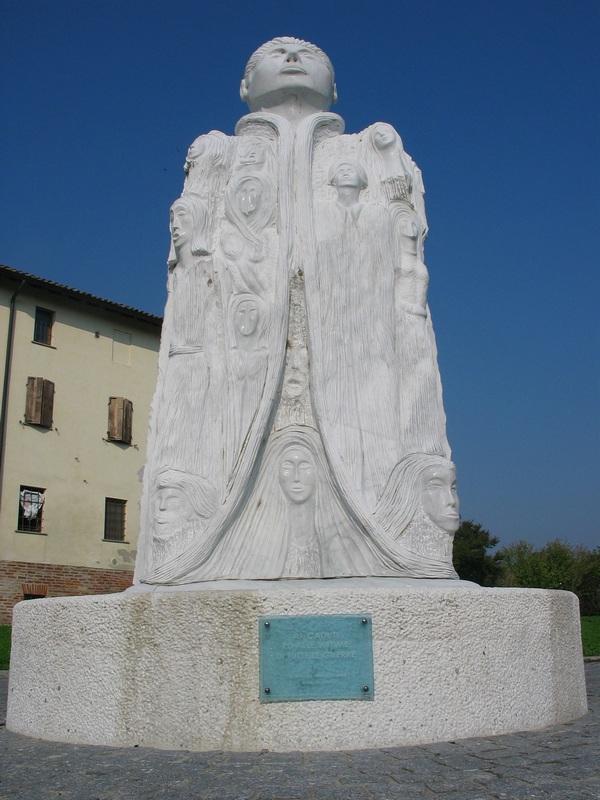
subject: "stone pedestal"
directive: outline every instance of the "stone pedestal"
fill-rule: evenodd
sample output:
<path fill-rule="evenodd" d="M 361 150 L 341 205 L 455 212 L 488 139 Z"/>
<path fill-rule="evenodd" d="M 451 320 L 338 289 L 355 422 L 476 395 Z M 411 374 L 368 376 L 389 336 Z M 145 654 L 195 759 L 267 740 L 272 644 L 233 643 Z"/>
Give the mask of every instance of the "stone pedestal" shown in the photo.
<path fill-rule="evenodd" d="M 30 736 L 75 743 L 208 750 L 254 751 L 329 750 L 387 747 L 537 729 L 574 719 L 587 711 L 577 597 L 564 591 L 480 588 L 464 582 L 380 579 L 215 583 L 179 589 L 131 590 L 122 594 L 36 600 L 20 603 L 15 607 L 7 728 Z M 375 700 L 259 703 L 258 617 L 267 614 L 333 614 L 338 613 L 372 614 Z"/>

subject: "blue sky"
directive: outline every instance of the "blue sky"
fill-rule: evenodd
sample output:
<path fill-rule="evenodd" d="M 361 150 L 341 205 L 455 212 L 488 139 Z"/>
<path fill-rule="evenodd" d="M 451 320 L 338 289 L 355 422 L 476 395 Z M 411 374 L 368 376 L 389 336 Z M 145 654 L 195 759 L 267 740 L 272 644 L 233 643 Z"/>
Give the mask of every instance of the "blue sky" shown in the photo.
<path fill-rule="evenodd" d="M 181 190 L 185 149 L 198 134 L 216 128 L 229 133 L 245 109 L 238 97 L 239 80 L 250 51 L 273 35 L 296 35 L 319 43 L 334 61 L 340 100 L 335 110 L 345 118 L 349 133 L 380 119 L 394 124 L 424 174 L 430 231 L 426 254 L 431 277 L 430 302 L 437 336 L 450 437 L 458 469 L 463 516 L 478 521 L 507 543 L 524 537 L 537 545 L 557 537 L 590 546 L 600 545 L 599 296 L 599 147 L 600 5 L 597 1 L 447 2 L 342 3 L 138 2 L 3 0 L 0 46 L 3 53 L 0 262 L 160 314 L 164 304 L 169 205 Z"/>

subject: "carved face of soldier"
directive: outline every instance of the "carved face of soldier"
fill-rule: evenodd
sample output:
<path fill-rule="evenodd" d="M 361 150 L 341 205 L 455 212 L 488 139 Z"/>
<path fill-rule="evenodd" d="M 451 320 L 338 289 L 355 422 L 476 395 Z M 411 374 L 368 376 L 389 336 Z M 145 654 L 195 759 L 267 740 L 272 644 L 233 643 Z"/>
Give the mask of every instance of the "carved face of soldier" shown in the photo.
<path fill-rule="evenodd" d="M 247 299 L 240 302 L 235 311 L 234 323 L 237 331 L 243 336 L 248 337 L 253 335 L 256 331 L 259 319 L 259 309 L 255 300 Z"/>
<path fill-rule="evenodd" d="M 392 127 L 392 126 L 382 123 L 377 125 L 373 128 L 372 135 L 373 143 L 378 150 L 385 150 L 393 146 L 396 141 L 396 133 Z"/>
<path fill-rule="evenodd" d="M 457 493 L 455 467 L 449 463 L 426 467 L 422 475 L 422 505 L 425 513 L 436 526 L 448 533 L 455 533 L 460 524 L 459 509 L 459 501 Z"/>
<path fill-rule="evenodd" d="M 156 490 L 154 501 L 154 531 L 157 538 L 164 540 L 170 538 L 180 530 L 193 512 L 184 494 L 174 487 L 162 486 Z"/>
<path fill-rule="evenodd" d="M 258 110 L 280 104 L 291 96 L 304 96 L 313 106 L 322 110 L 328 109 L 334 101 L 335 90 L 332 73 L 324 58 L 301 42 L 285 43 L 273 42 L 248 76 L 242 83 L 241 94 L 252 111 Z"/>
<path fill-rule="evenodd" d="M 193 225 L 193 218 L 191 212 L 186 204 L 175 202 L 171 208 L 170 217 L 170 223 L 172 239 L 176 250 L 180 248 L 185 244 L 191 242 L 191 237 Z"/>
<path fill-rule="evenodd" d="M 279 482 L 285 496 L 294 504 L 300 504 L 306 502 L 314 493 L 316 482 L 316 476 L 313 456 L 309 450 L 302 445 L 296 445 L 292 444 L 286 448 L 281 458 L 279 469 Z"/>

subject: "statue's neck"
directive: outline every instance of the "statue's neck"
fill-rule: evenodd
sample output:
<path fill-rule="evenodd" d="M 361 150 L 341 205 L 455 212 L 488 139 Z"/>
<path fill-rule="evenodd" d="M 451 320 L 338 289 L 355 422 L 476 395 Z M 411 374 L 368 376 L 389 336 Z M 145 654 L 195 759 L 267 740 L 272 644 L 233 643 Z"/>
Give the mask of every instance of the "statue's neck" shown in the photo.
<path fill-rule="evenodd" d="M 315 512 L 314 499 L 310 498 L 306 501 L 298 504 L 290 502 L 288 505 L 288 521 L 292 535 L 297 546 L 301 547 L 309 545 L 312 541 L 314 534 L 314 518 Z"/>
<path fill-rule="evenodd" d="M 267 103 L 262 104 L 259 108 L 253 108 L 252 111 L 259 111 L 268 112 L 282 117 L 288 121 L 294 129 L 306 118 L 320 111 L 329 110 L 327 109 L 310 103 L 304 95 L 298 95 L 287 95 L 284 99 L 279 102 Z"/>
<path fill-rule="evenodd" d="M 360 189 L 353 187 L 337 187 L 338 201 L 341 205 L 347 208 L 359 203 Z"/>

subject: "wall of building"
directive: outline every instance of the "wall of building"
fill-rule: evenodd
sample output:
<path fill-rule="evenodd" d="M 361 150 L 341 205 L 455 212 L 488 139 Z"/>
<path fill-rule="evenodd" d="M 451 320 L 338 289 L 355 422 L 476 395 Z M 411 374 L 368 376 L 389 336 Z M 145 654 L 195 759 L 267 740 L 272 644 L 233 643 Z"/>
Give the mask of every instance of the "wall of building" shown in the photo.
<path fill-rule="evenodd" d="M 23 292 L 17 298 L 3 481 L 0 510 L 0 562 L 52 565 L 127 573 L 127 583 L 134 564 L 139 523 L 140 479 L 145 459 L 145 447 L 150 404 L 155 385 L 160 331 L 157 326 L 66 299 L 59 294 Z M 52 429 L 24 424 L 27 377 L 43 377 L 54 382 L 55 391 Z M 106 440 L 109 396 L 125 397 L 133 402 L 133 437 L 131 446 Z M 17 532 L 20 485 L 41 487 L 46 490 L 41 533 Z M 104 541 L 104 516 L 106 496 L 127 500 L 125 542 Z M 55 311 L 51 347 L 32 342 L 36 305 Z M 0 330 L 7 331 L 9 302 L 12 290 L 0 288 Z M 82 586 L 94 583 L 85 570 L 77 576 Z M 4 351 L 0 370 L 4 371 Z"/>

